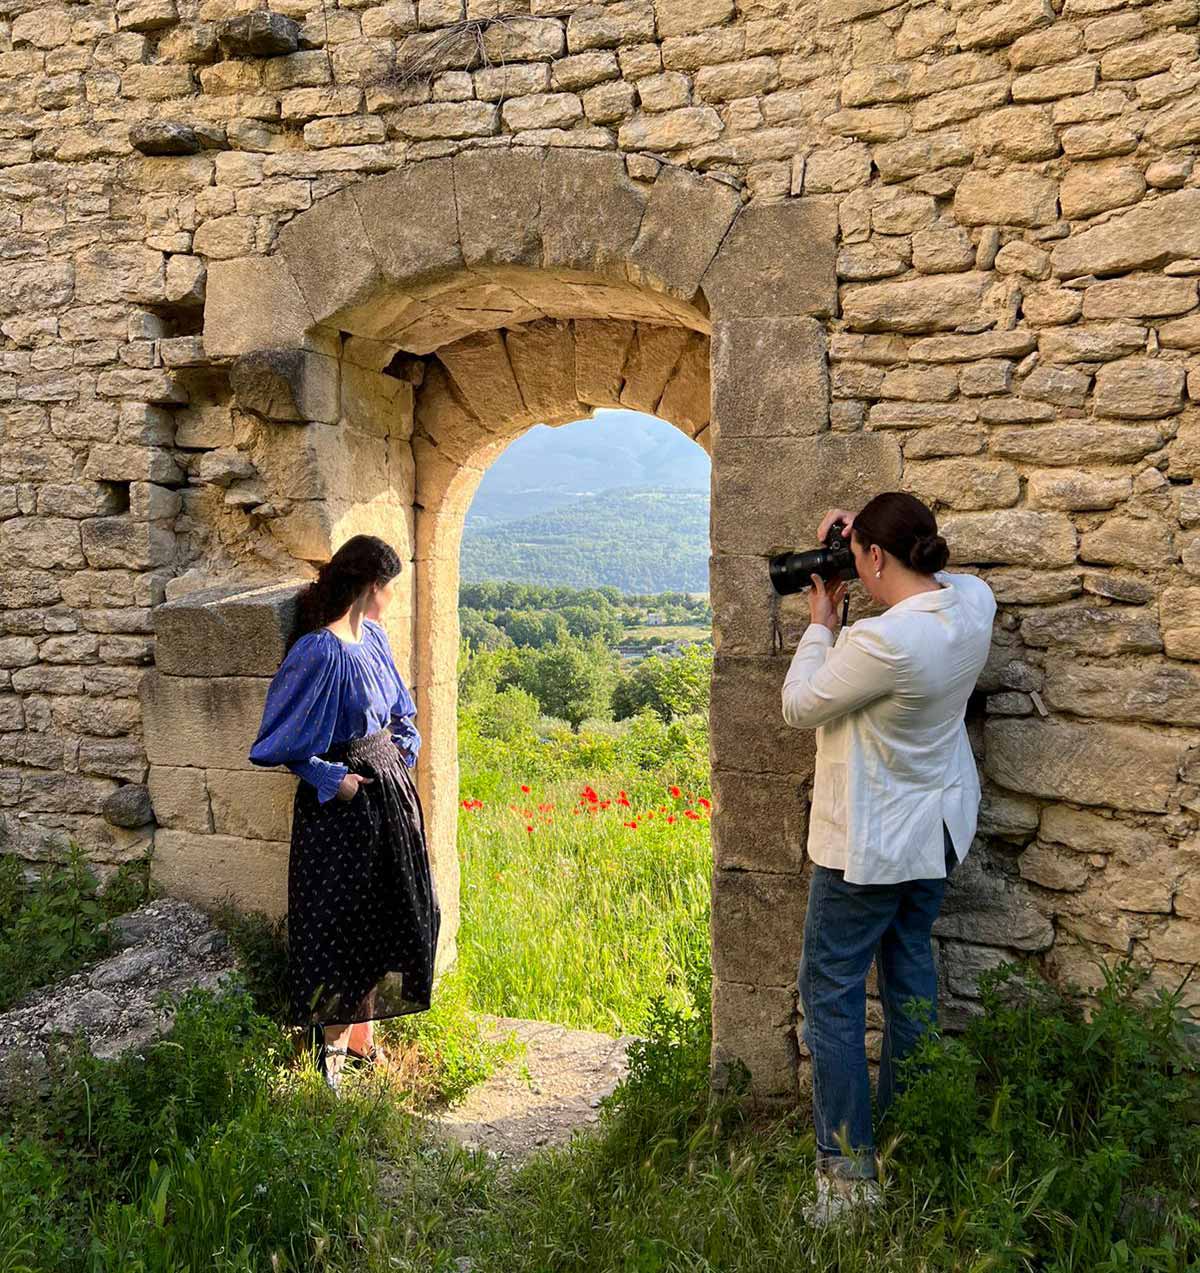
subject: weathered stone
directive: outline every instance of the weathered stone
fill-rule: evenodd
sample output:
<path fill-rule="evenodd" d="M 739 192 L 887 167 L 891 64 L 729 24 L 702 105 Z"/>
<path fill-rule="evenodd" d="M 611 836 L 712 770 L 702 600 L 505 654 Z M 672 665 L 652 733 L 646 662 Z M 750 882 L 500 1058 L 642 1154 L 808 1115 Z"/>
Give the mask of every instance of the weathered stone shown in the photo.
<path fill-rule="evenodd" d="M 1034 844 L 1023 850 L 1018 863 L 1021 877 L 1044 888 L 1057 891 L 1077 891 L 1087 884 L 1091 873 L 1085 858 L 1050 847 Z"/>
<path fill-rule="evenodd" d="M 715 110 L 708 106 L 688 107 L 656 114 L 638 116 L 621 126 L 619 133 L 619 143 L 622 149 L 651 151 L 669 153 L 680 149 L 697 146 L 715 139 L 722 133 L 721 119 Z"/>
<path fill-rule="evenodd" d="M 178 830 L 187 830 L 206 833 L 213 829 L 204 769 L 151 765 L 148 782 L 154 817 L 160 826 Z"/>
<path fill-rule="evenodd" d="M 995 111 L 982 117 L 977 127 L 977 136 L 984 153 L 997 154 L 1013 160 L 1028 161 L 1052 158 L 1060 152 L 1060 143 L 1046 109 L 1024 106 Z"/>
<path fill-rule="evenodd" d="M 909 463 L 904 469 L 904 486 L 926 502 L 958 510 L 971 510 L 1009 506 L 1016 503 L 1020 494 L 1020 483 L 1017 470 L 1011 465 L 1003 462 L 966 459 L 949 459 L 930 463 Z"/>
<path fill-rule="evenodd" d="M 201 151 L 201 141 L 195 130 L 187 125 L 170 121 L 141 121 L 130 129 L 130 143 L 142 154 L 155 156 L 172 155 L 190 155 Z"/>
<path fill-rule="evenodd" d="M 1176 774 L 1186 749 L 1186 742 L 1123 725 L 1051 721 L 1032 718 L 990 720 L 985 727 L 985 772 L 994 782 L 1011 790 L 1048 799 L 1065 799 L 1079 804 L 1151 812 L 1164 812 L 1176 781 Z M 1123 758 L 1137 754 L 1138 765 L 1128 765 Z"/>
<path fill-rule="evenodd" d="M 1029 32 L 1051 25 L 1056 15 L 1047 0 L 1003 0 L 999 3 L 992 3 L 960 17 L 957 24 L 956 35 L 959 45 L 966 49 L 1007 45 Z"/>
<path fill-rule="evenodd" d="M 1030 473 L 1027 482 L 1027 500 L 1032 507 L 1079 511 L 1109 509 L 1129 498 L 1132 492 L 1132 480 L 1127 476 L 1109 476 L 1084 471 L 1060 470 Z"/>
<path fill-rule="evenodd" d="M 210 769 L 205 774 L 214 832 L 219 835 L 228 835 L 275 842 L 287 842 L 291 835 L 293 799 L 297 784 L 295 777 L 288 773 L 239 771 Z"/>
<path fill-rule="evenodd" d="M 701 283 L 714 315 L 721 318 L 752 317 L 778 317 L 807 314 L 821 317 L 834 312 L 837 297 L 834 246 L 837 212 L 829 201 L 803 198 L 772 205 L 751 204 L 738 215 Z"/>
<path fill-rule="evenodd" d="M 541 198 L 541 227 L 545 267 L 556 266 L 624 277 L 626 257 L 636 240 L 646 203 L 645 195 L 628 177 L 623 161 L 618 155 L 592 155 L 573 152 L 548 154 L 544 162 Z"/>
<path fill-rule="evenodd" d="M 679 167 L 664 165 L 658 172 L 641 220 L 636 240 L 629 253 L 629 267 L 635 281 L 656 285 L 689 301 L 695 294 L 701 280 L 717 252 L 741 204 L 738 193 L 726 185 L 690 173 Z"/>
<path fill-rule="evenodd" d="M 156 834 L 151 879 L 168 894 L 207 908 L 230 901 L 240 910 L 258 910 L 273 918 L 283 915 L 287 907 L 287 844 L 163 829 Z"/>
<path fill-rule="evenodd" d="M 1030 615 L 1022 622 L 1021 633 L 1025 644 L 1037 648 L 1062 646 L 1086 654 L 1154 653 L 1161 650 L 1162 644 L 1156 617 L 1143 609 L 1114 606 L 1103 608 L 1071 605 L 1041 611 Z"/>
<path fill-rule="evenodd" d="M 304 332 L 315 323 L 306 302 L 281 257 L 267 257 L 214 262 L 209 266 L 204 315 L 204 342 L 206 352 L 213 357 L 234 356 L 262 349 L 288 349 L 304 342 Z"/>
<path fill-rule="evenodd" d="M 1069 565 L 1075 560 L 1077 537 L 1071 522 L 1062 514 L 1037 512 L 1023 509 L 1012 509 L 998 512 L 956 514 L 942 520 L 941 529 L 950 547 L 952 561 L 978 564 L 995 563 L 1047 567 Z"/>
<path fill-rule="evenodd" d="M 932 337 L 913 342 L 908 350 L 908 359 L 918 362 L 965 362 L 983 358 L 1008 357 L 1021 357 L 1036 348 L 1036 337 L 1030 332 L 1013 330 L 985 332 L 975 335 L 956 335 Z"/>
<path fill-rule="evenodd" d="M 1093 284 L 1084 291 L 1083 314 L 1085 318 L 1111 318 L 1177 315 L 1194 308 L 1197 302 L 1197 286 L 1195 278 L 1168 278 L 1150 275 L 1107 280 Z"/>
<path fill-rule="evenodd" d="M 713 412 L 718 427 L 727 437 L 759 437 L 792 436 L 818 433 L 828 428 L 828 381 L 825 365 L 825 338 L 819 322 L 807 318 L 735 319 L 714 324 L 712 358 L 714 377 Z"/>
<path fill-rule="evenodd" d="M 1052 661 L 1047 669 L 1046 699 L 1052 707 L 1078 715 L 1110 720 L 1133 720 L 1167 724 L 1194 726 L 1200 719 L 1200 671 L 1172 663 L 1103 667 L 1081 666 L 1073 662 Z"/>
<path fill-rule="evenodd" d="M 721 979 L 759 985 L 784 986 L 794 982 L 799 956 L 806 891 L 801 875 L 718 869 L 714 874 L 714 898 L 721 898 L 714 906 L 714 971 Z M 781 942 L 774 939 L 768 916 L 791 916 L 788 928 L 790 939 Z"/>
<path fill-rule="evenodd" d="M 962 133 L 949 132 L 905 139 L 876 147 L 874 154 L 874 162 L 884 182 L 897 182 L 945 167 L 970 164 L 974 150 Z"/>
<path fill-rule="evenodd" d="M 151 763 L 202 768 L 252 768 L 247 755 L 256 737 L 269 680 L 261 677 L 221 678 L 167 676 L 157 672 L 143 679 L 139 696 L 143 706 L 146 749 Z"/>
<path fill-rule="evenodd" d="M 1079 852 L 1100 854 L 1123 853 L 1131 857 L 1148 855 L 1154 844 L 1153 832 L 1111 818 L 1053 803 L 1042 810 L 1039 835 L 1043 841 L 1065 845 Z"/>
<path fill-rule="evenodd" d="M 717 812 L 713 822 L 714 861 L 718 870 L 744 870 L 768 872 L 798 872 L 804 864 L 807 827 L 808 786 L 803 780 L 733 771 L 716 771 L 714 775 L 714 798 Z"/>
<path fill-rule="evenodd" d="M 957 868 L 947 889 L 943 910 L 933 929 L 935 936 L 1027 951 L 1046 950 L 1054 940 L 1053 924 L 1038 910 L 1025 886 L 1009 879 L 988 856 L 976 850 Z"/>
<path fill-rule="evenodd" d="M 230 369 L 230 384 L 240 407 L 270 420 L 290 422 L 311 421 L 337 422 L 340 411 L 338 368 L 331 358 L 301 350 L 259 352 L 242 355 Z M 184 435 L 180 440 L 183 445 L 197 444 L 201 439 Z M 210 437 L 203 440 L 210 445 L 223 445 L 227 439 Z"/>
<path fill-rule="evenodd" d="M 299 47 L 300 29 L 297 23 L 284 15 L 263 9 L 250 12 L 230 19 L 221 25 L 218 38 L 227 57 L 274 57 L 294 53 Z"/>
<path fill-rule="evenodd" d="M 1065 363 L 1111 360 L 1141 351 L 1145 344 L 1147 330 L 1138 324 L 1116 321 L 1110 323 L 1043 329 L 1038 335 L 1038 347 L 1042 356 L 1052 362 Z"/>
<path fill-rule="evenodd" d="M 1092 228 L 1059 243 L 1051 254 L 1056 276 L 1068 278 L 1086 274 L 1113 274 L 1135 269 L 1157 267 L 1178 259 L 1200 255 L 1200 190 L 1182 190 L 1161 197 L 1120 215 L 1103 225 Z"/>
<path fill-rule="evenodd" d="M 900 449 L 894 438 L 881 434 L 840 435 L 831 433 L 809 438 L 774 439 L 767 443 L 757 438 L 717 438 L 714 450 L 713 544 L 719 552 L 752 555 L 786 550 L 812 541 L 812 508 L 834 506 L 844 499 L 848 508 L 861 498 L 862 491 L 895 489 L 900 479 Z"/>
<path fill-rule="evenodd" d="M 1037 102 L 1048 101 L 1062 97 L 1091 92 L 1096 85 L 1098 68 L 1096 63 L 1092 62 L 1034 71 L 1016 77 L 1011 84 L 1012 99 L 1016 102 Z"/>
<path fill-rule="evenodd" d="M 965 225 L 1012 225 L 1034 227 L 1053 223 L 1058 217 L 1058 188 L 1056 182 L 1029 172 L 1011 172 L 992 177 L 974 171 L 966 175 L 957 187 L 954 199 L 955 218 Z"/>
<path fill-rule="evenodd" d="M 989 279 L 984 273 L 969 273 L 949 278 L 926 278 L 866 286 L 847 291 L 843 299 L 843 315 L 849 325 L 860 330 L 914 332 L 950 330 L 973 321 L 979 317 Z"/>
<path fill-rule="evenodd" d="M 1186 318 L 1177 319 L 1162 325 L 1158 330 L 1159 339 L 1163 345 L 1169 348 L 1181 348 L 1191 350 L 1200 349 L 1200 315 L 1192 315 Z"/>
<path fill-rule="evenodd" d="M 106 800 L 103 809 L 103 815 L 106 821 L 115 826 L 134 829 L 153 822 L 154 814 L 147 787 L 140 783 L 130 783 L 113 792 Z"/>
<path fill-rule="evenodd" d="M 917 232 L 912 236 L 913 266 L 919 273 L 930 274 L 962 271 L 971 269 L 975 265 L 976 252 L 966 232 L 959 227 L 935 227 Z"/>
<path fill-rule="evenodd" d="M 1096 414 L 1127 419 L 1152 419 L 1182 411 L 1185 371 L 1180 364 L 1154 359 L 1113 362 L 1104 365 L 1096 372 L 1094 402 Z"/>
<path fill-rule="evenodd" d="M 741 984 L 716 978 L 713 987 L 713 1043 L 711 1060 L 714 1086 L 719 1091 L 730 1084 L 736 1066 L 737 1072 L 748 1071 L 750 1091 L 756 1101 L 765 1103 L 794 1102 L 797 1089 L 797 1047 L 794 1023 L 794 993 L 791 988 Z"/>

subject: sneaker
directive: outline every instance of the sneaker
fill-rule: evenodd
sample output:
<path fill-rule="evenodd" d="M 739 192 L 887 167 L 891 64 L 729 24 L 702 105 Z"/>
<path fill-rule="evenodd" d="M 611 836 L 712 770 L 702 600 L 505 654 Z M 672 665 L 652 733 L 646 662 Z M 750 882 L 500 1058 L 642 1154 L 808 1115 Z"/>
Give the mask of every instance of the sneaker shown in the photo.
<path fill-rule="evenodd" d="M 814 1227 L 822 1228 L 848 1220 L 879 1207 L 883 1200 L 877 1180 L 849 1178 L 819 1171 L 816 1176 L 816 1198 L 814 1203 L 804 1209 L 804 1215 L 807 1222 Z"/>

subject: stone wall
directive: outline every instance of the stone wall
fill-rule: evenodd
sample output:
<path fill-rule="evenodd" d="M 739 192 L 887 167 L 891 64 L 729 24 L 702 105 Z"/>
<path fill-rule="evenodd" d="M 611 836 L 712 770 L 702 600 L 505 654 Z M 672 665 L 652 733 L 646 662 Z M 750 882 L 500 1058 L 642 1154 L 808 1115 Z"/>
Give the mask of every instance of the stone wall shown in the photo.
<path fill-rule="evenodd" d="M 762 557 L 808 540 L 825 504 L 901 484 L 935 504 L 958 563 L 987 576 L 1001 601 L 993 655 L 970 720 L 987 786 L 981 839 L 937 929 L 950 1017 L 972 1011 L 977 973 L 1017 951 L 1057 976 L 1090 981 L 1092 955 L 1130 952 L 1172 985 L 1200 952 L 1200 551 L 1200 359 L 1199 0 L 824 0 L 627 0 L 602 6 L 535 0 L 400 0 L 388 4 L 153 0 L 59 6 L 0 0 L 0 678 L 0 837 L 5 848 L 42 861 L 76 837 L 103 867 L 155 850 L 160 878 L 235 884 L 282 849 L 285 823 L 258 807 L 268 784 L 285 805 L 288 778 L 243 769 L 240 734 L 205 739 L 198 720 L 248 721 L 268 667 L 172 662 L 180 631 L 257 586 L 299 579 L 354 530 L 386 532 L 413 565 L 391 632 L 431 736 L 423 792 L 438 809 L 438 873 L 452 874 L 453 586 L 460 515 L 494 450 L 531 422 L 617 400 L 659 412 L 705 442 L 713 454 L 716 1061 L 742 1056 L 764 1096 L 795 1088 L 792 981 L 799 950 L 810 739 L 769 725 L 781 676 Z M 285 602 L 250 608 L 269 648 Z M 783 606 L 785 637 L 798 635 L 797 607 Z M 711 413 L 696 389 L 711 374 Z"/>

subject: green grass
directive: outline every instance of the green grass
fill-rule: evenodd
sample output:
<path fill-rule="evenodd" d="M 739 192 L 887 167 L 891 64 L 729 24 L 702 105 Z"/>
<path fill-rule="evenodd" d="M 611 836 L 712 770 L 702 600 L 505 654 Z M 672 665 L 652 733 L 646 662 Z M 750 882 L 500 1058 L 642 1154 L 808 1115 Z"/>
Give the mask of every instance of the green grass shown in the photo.
<path fill-rule="evenodd" d="M 459 939 L 460 963 L 473 1006 L 485 1012 L 544 1020 L 617 1034 L 643 1030 L 656 997 L 682 1012 L 693 1008 L 683 970 L 708 956 L 711 857 L 707 808 L 682 790 L 679 796 L 635 773 L 628 780 L 628 794 L 612 774 L 593 788 L 575 780 L 544 785 L 507 782 L 491 799 L 476 801 L 468 778 L 460 811 L 459 848 L 462 871 L 462 926 Z"/>

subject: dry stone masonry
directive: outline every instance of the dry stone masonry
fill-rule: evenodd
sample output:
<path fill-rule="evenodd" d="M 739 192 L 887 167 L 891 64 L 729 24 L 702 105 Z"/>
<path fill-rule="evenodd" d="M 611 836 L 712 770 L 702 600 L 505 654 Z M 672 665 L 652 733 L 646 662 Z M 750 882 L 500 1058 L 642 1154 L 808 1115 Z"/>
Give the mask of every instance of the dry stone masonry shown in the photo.
<path fill-rule="evenodd" d="M 253 770 L 244 759 L 301 583 L 351 533 L 385 534 L 408 561 L 390 636 L 416 693 L 426 744 L 420 771 L 452 960 L 457 919 L 455 689 L 457 555 L 463 515 L 486 465 L 521 430 L 615 404 L 658 413 L 713 455 L 715 1074 L 742 1059 L 763 1099 L 792 1100 L 797 1088 L 794 982 L 806 885 L 804 850 L 812 739 L 781 726 L 766 555 L 809 542 L 824 507 L 901 485 L 935 504 L 959 566 L 985 575 L 1001 601 L 992 655 L 969 719 L 986 787 L 980 839 L 936 929 L 949 1020 L 975 1011 L 978 974 L 1018 954 L 1057 978 L 1091 984 L 1097 958 L 1128 954 L 1173 987 L 1200 956 L 1200 253 L 1200 0 L 624 0 L 604 5 L 552 0 L 121 0 L 75 4 L 0 0 L 0 847 L 39 863 L 78 840 L 101 869 L 150 854 L 159 883 L 188 900 L 282 909 L 291 776 Z M 802 617 L 792 601 L 779 616 L 791 643 Z"/>

